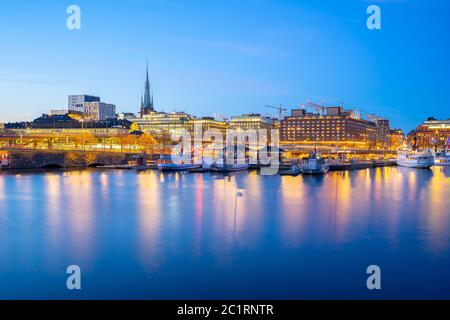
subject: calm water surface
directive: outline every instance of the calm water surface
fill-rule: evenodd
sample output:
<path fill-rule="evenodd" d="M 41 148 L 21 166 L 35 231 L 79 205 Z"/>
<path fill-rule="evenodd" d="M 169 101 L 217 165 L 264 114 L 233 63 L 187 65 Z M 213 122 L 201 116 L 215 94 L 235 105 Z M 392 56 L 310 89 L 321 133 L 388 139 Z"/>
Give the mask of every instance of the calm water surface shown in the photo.
<path fill-rule="evenodd" d="M 86 170 L 82 171 L 10 174 L 0 174 L 0 298 L 244 298 L 450 298 L 450 168 L 423 170 L 393 167 L 358 171 L 330 173 L 324 177 L 295 177 L 261 176 L 254 172 L 226 176 L 206 174 L 163 174 L 153 171 L 146 172 Z M 366 290 L 366 267 L 374 263 L 382 268 L 382 291 L 374 292 Z M 77 264 L 82 268 L 82 291 L 76 292 L 66 290 L 66 266 Z M 236 197 L 236 189 L 242 189 L 243 197 Z"/>

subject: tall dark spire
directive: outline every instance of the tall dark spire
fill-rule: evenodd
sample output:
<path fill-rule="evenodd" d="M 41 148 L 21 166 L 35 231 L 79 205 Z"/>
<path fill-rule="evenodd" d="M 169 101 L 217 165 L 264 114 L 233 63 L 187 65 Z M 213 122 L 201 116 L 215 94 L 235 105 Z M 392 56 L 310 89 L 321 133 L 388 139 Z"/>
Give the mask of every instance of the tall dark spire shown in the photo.
<path fill-rule="evenodd" d="M 149 111 L 153 111 L 154 109 L 153 105 L 153 101 L 151 92 L 149 78 L 148 67 L 148 63 L 147 61 L 146 74 L 145 89 L 144 93 L 144 97 L 143 106 L 146 110 L 147 112 Z"/>

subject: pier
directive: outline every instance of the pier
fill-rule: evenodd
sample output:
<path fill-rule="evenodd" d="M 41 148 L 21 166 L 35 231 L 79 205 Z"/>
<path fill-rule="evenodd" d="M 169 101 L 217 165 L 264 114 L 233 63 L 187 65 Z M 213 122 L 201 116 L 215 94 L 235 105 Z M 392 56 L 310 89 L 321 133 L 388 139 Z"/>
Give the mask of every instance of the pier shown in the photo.
<path fill-rule="evenodd" d="M 146 154 L 88 151 L 35 150 L 13 149 L 0 149 L 0 155 L 3 159 L 1 169 L 6 170 L 35 169 L 66 168 L 88 168 L 96 167 L 104 169 L 133 170 L 141 171 L 148 170 L 157 170 L 156 162 L 149 159 L 152 157 Z M 331 171 L 344 171 L 364 169 L 397 165 L 395 160 L 371 160 L 373 161 L 361 160 L 358 161 L 352 160 L 349 162 L 331 162 L 329 165 Z M 291 170 L 293 165 L 287 164 L 282 164 L 279 168 L 279 174 L 295 176 L 300 173 L 295 170 Z M 201 168 L 188 171 L 192 173 L 205 173 L 210 171 L 204 168 Z M 261 165 L 252 164 L 249 170 L 259 170 Z"/>

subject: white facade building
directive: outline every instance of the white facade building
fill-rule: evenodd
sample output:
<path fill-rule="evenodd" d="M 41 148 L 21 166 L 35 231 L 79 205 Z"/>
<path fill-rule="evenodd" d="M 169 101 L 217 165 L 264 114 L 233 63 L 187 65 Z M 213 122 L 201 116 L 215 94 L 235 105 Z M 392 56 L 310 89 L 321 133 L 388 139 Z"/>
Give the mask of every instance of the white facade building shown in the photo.
<path fill-rule="evenodd" d="M 109 104 L 101 102 L 85 102 L 83 105 L 83 111 L 85 115 L 85 119 L 87 120 L 98 121 L 116 118 L 116 106 L 112 104 Z"/>

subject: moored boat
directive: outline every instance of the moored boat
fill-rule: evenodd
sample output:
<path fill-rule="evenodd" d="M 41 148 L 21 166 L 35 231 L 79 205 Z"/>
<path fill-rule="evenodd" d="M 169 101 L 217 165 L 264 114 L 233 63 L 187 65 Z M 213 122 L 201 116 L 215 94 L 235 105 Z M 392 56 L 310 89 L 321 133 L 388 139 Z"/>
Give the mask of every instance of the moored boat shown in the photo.
<path fill-rule="evenodd" d="M 210 170 L 216 172 L 231 172 L 248 170 L 250 168 L 249 161 L 248 157 L 246 156 L 245 151 L 240 151 L 235 147 L 233 152 L 227 153 L 227 151 L 225 148 L 221 158 L 220 156 L 210 167 Z M 231 159 L 234 161 L 227 161 Z M 228 153 L 229 159 L 227 158 Z"/>
<path fill-rule="evenodd" d="M 249 164 L 222 164 L 216 163 L 210 167 L 210 170 L 216 172 L 231 172 L 247 170 L 249 169 Z"/>
<path fill-rule="evenodd" d="M 161 157 L 158 161 L 158 162 L 157 166 L 160 171 L 185 171 L 193 169 L 197 169 L 201 167 L 201 164 L 196 164 L 189 161 L 182 160 L 178 163 L 174 162 L 171 156 L 161 156 Z"/>
<path fill-rule="evenodd" d="M 450 154 L 449 150 L 450 146 L 450 137 L 449 137 L 446 142 L 445 147 L 442 151 L 437 152 L 434 154 L 435 160 L 435 165 L 438 166 L 450 166 Z"/>
<path fill-rule="evenodd" d="M 325 159 L 319 153 L 315 152 L 310 155 L 309 156 L 302 159 L 301 169 L 301 173 L 304 174 L 324 174 L 329 171 L 329 167 Z"/>
<path fill-rule="evenodd" d="M 396 160 L 398 166 L 413 168 L 423 168 L 427 169 L 431 167 L 435 164 L 435 159 L 433 155 L 430 151 L 418 151 L 406 148 L 405 148 L 398 151 L 397 162 Z"/>
<path fill-rule="evenodd" d="M 436 152 L 434 156 L 435 156 L 435 165 L 438 166 L 450 166 L 450 153 L 449 153 L 445 151 L 440 151 L 442 152 Z"/>

